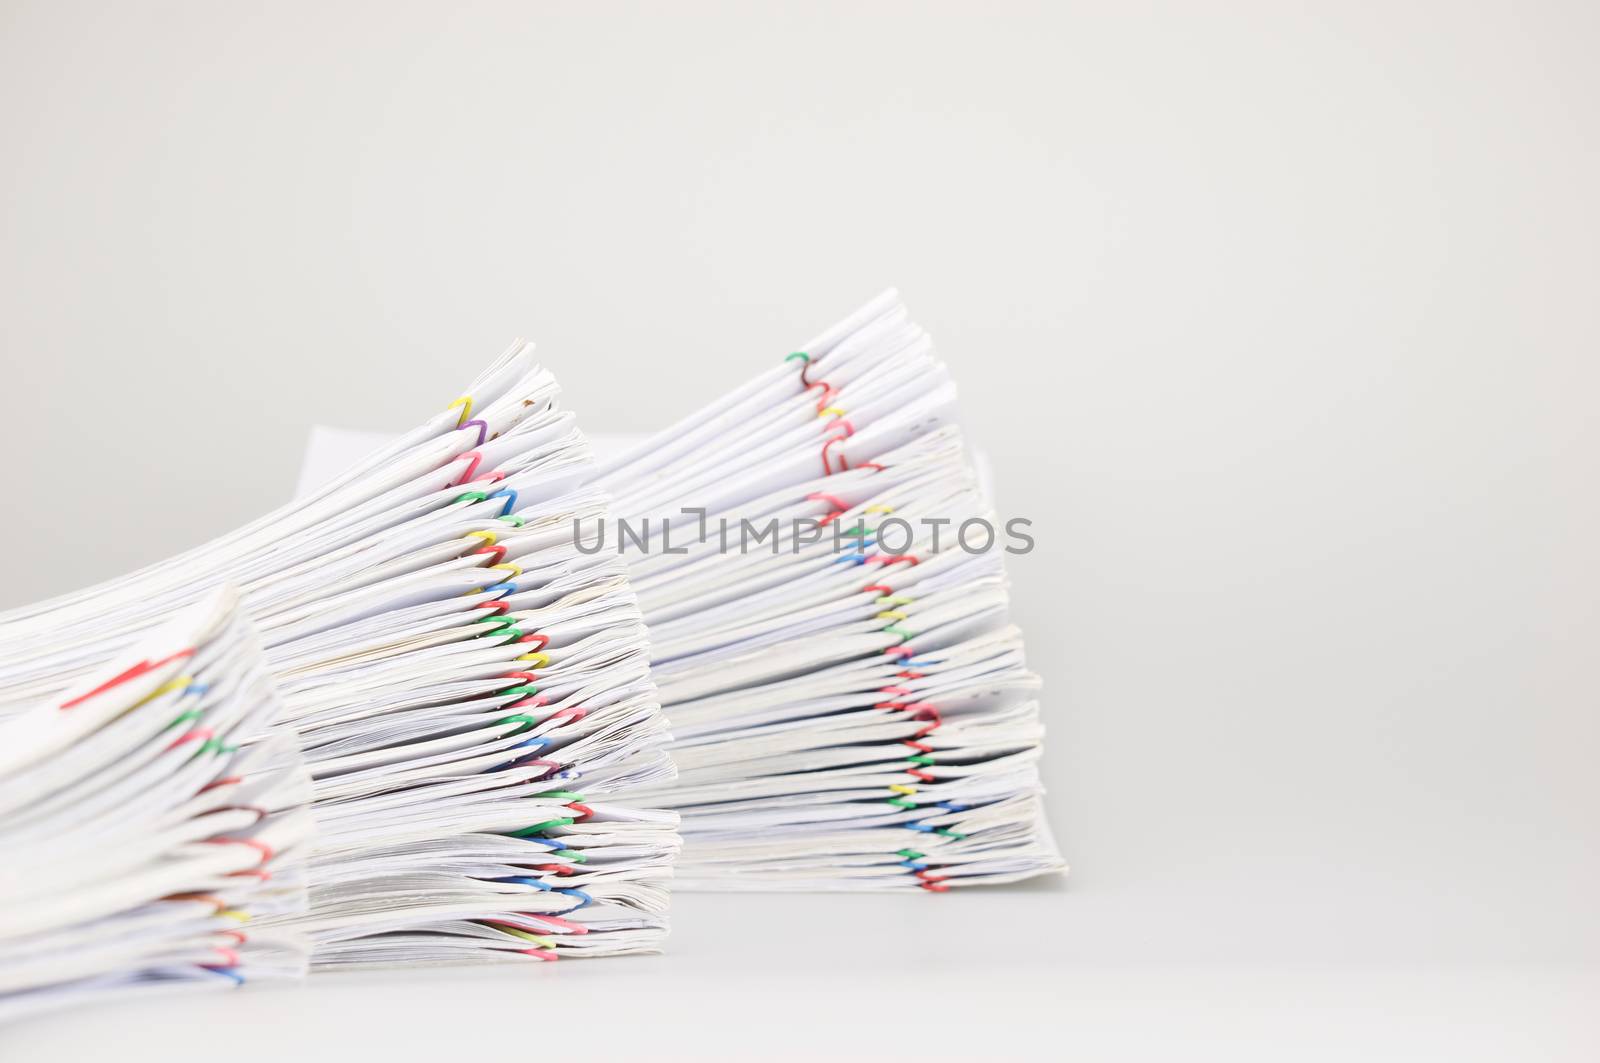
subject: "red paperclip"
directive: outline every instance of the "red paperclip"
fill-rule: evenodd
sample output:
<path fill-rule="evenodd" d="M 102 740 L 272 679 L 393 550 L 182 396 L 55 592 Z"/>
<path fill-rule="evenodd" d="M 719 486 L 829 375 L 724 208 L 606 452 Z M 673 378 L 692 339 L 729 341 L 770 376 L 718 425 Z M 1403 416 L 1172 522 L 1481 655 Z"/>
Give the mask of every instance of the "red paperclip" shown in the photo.
<path fill-rule="evenodd" d="M 825 475 L 832 475 L 834 472 L 829 461 L 829 452 L 834 445 L 848 438 L 854 434 L 853 424 L 845 418 L 839 418 L 829 423 L 827 430 L 831 432 L 836 428 L 842 426 L 844 430 L 843 434 L 830 436 L 823 444 L 821 456 Z M 850 468 L 847 459 L 841 454 L 839 471 L 846 471 Z"/>
<path fill-rule="evenodd" d="M 825 382 L 819 381 L 808 385 L 805 390 L 810 391 L 817 388 L 822 388 L 822 395 L 818 400 L 816 408 L 819 414 L 827 407 L 831 398 L 838 394 L 838 390 Z"/>
<path fill-rule="evenodd" d="M 93 689 L 58 705 L 59 710 L 68 710 L 91 698 L 163 666 L 191 656 L 195 653 L 195 649 L 191 647 L 176 652 L 164 658 L 154 661 L 141 661 Z"/>
<path fill-rule="evenodd" d="M 193 741 L 213 738 L 213 731 L 209 727 L 191 730 L 176 738 L 166 748 L 167 752 Z"/>
<path fill-rule="evenodd" d="M 256 839 L 210 838 L 202 840 L 206 843 L 219 845 L 232 844 L 244 845 L 256 850 L 260 855 L 257 867 L 265 865 L 273 859 L 274 851 L 269 845 Z"/>
<path fill-rule="evenodd" d="M 162 900 L 175 902 L 182 901 L 199 901 L 213 904 L 216 914 L 226 910 L 231 906 L 226 902 L 212 894 L 191 893 L 180 893 L 163 896 Z"/>
<path fill-rule="evenodd" d="M 490 554 L 494 555 L 494 559 L 493 564 L 500 564 L 504 559 L 507 553 L 507 549 L 506 545 L 496 544 L 469 551 L 469 555 Z"/>
<path fill-rule="evenodd" d="M 467 470 L 457 482 L 455 486 L 461 486 L 471 481 L 483 457 L 480 451 L 475 449 L 457 456 L 453 461 L 460 461 L 470 459 Z"/>
<path fill-rule="evenodd" d="M 570 875 L 576 873 L 577 868 L 573 865 L 551 864 L 534 866 L 533 870 L 561 875 Z"/>
<path fill-rule="evenodd" d="M 841 512 L 846 510 L 850 507 L 835 495 L 819 492 L 813 492 L 806 496 L 806 500 L 811 500 L 824 501 L 828 502 Z"/>
<path fill-rule="evenodd" d="M 920 563 L 920 559 L 912 554 L 891 555 L 880 553 L 875 553 L 866 559 L 867 563 L 876 563 L 887 567 L 900 563 L 907 563 L 914 566 Z"/>

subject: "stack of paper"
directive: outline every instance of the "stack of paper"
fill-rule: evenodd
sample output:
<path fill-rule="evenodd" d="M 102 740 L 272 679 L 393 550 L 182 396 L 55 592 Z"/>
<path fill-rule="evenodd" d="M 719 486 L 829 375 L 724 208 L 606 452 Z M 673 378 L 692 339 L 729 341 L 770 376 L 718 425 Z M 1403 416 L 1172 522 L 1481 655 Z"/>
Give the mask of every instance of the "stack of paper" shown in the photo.
<path fill-rule="evenodd" d="M 305 909 L 304 861 L 310 829 L 310 785 L 293 735 L 279 721 L 279 705 L 253 628 L 238 610 L 234 591 L 224 588 L 192 606 L 58 694 L 0 723 L 0 1009 L 0 1018 L 104 996 L 189 988 L 222 988 L 253 980 L 297 974 L 305 968 L 307 943 L 296 935 L 262 928 L 266 921 Z M 8 641 L 8 652 L 28 648 Z"/>
<path fill-rule="evenodd" d="M 652 665 L 663 705 L 674 725 L 678 780 L 647 798 L 681 811 L 686 845 L 677 878 L 686 886 L 762 889 L 946 889 L 952 885 L 1013 880 L 1062 867 L 1043 817 L 1037 764 L 1042 736 L 1036 678 L 1025 666 L 1021 633 L 1009 623 L 1002 551 L 1032 545 L 1024 525 L 1001 525 L 978 489 L 954 422 L 955 390 L 929 339 L 889 292 L 749 383 L 608 464 L 594 482 L 611 494 L 618 521 L 579 529 L 579 548 L 626 556 L 652 638 Z"/>
<path fill-rule="evenodd" d="M 572 523 L 605 515 L 604 498 L 579 484 L 591 468 L 587 445 L 557 401 L 556 383 L 519 342 L 475 382 L 465 397 L 307 497 L 200 548 L 99 587 L 0 617 L 0 707 L 49 695 L 88 665 L 79 640 L 55 637 L 88 624 L 113 643 L 128 641 L 210 586 L 227 579 L 239 585 L 313 776 L 318 831 L 310 868 L 311 912 L 291 923 L 312 938 L 315 965 L 423 963 L 607 954 L 657 948 L 665 932 L 666 886 L 678 844 L 675 814 L 637 806 L 628 791 L 671 778 L 666 728 L 650 678 L 644 626 L 620 559 L 579 553 L 571 540 Z M 22 637 L 34 648 L 19 654 L 5 651 Z"/>

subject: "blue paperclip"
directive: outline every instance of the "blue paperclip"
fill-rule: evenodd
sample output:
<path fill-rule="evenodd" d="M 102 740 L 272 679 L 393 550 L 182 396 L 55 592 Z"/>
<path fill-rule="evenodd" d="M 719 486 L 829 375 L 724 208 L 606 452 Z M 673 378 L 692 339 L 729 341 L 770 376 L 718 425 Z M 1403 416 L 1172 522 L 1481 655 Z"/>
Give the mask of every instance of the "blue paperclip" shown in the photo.
<path fill-rule="evenodd" d="M 547 883 L 535 878 L 520 876 L 506 877 L 493 880 L 499 882 L 531 886 L 541 891 L 550 891 L 552 888 Z"/>
<path fill-rule="evenodd" d="M 518 744 L 510 748 L 514 749 L 532 747 L 534 753 L 542 751 L 545 746 L 551 744 L 551 740 L 536 738 Z M 527 759 L 526 754 L 492 767 L 488 771 L 494 772 L 506 770 L 519 766 L 523 760 Z"/>
<path fill-rule="evenodd" d="M 518 498 L 518 494 L 515 490 L 507 488 L 503 488 L 487 496 L 486 501 L 499 497 L 507 497 L 508 500 L 504 506 L 499 516 L 505 516 L 511 513 L 515 508 Z"/>
<path fill-rule="evenodd" d="M 573 888 L 558 888 L 552 891 L 578 898 L 580 903 L 567 911 L 575 911 L 588 906 L 589 904 L 593 903 L 593 898 L 588 894 L 581 890 Z"/>

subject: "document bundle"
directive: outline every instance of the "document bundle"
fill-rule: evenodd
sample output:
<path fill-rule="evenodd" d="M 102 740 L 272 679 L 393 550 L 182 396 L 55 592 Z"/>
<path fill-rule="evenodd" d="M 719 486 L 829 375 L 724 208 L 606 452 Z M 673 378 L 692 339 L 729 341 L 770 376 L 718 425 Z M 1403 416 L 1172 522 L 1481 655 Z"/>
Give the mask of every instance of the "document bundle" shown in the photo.
<path fill-rule="evenodd" d="M 666 931 L 667 882 L 678 846 L 675 814 L 634 802 L 629 793 L 671 777 L 667 731 L 649 673 L 645 629 L 621 559 L 580 554 L 571 541 L 572 522 L 604 514 L 603 496 L 580 482 L 589 463 L 587 445 L 560 404 L 553 379 L 519 343 L 487 370 L 457 402 L 310 496 L 200 548 L 103 585 L 0 616 L 0 715 L 25 719 L 214 587 L 231 582 L 259 631 L 263 658 L 310 776 L 315 828 L 306 850 L 307 910 L 273 912 L 256 924 L 309 941 L 312 967 L 539 960 L 656 950 Z M 55 800 L 53 767 L 41 774 L 0 775 L 22 800 Z"/>
<path fill-rule="evenodd" d="M 659 950 L 667 931 L 668 883 L 711 889 L 927 891 L 1014 880 L 1062 867 L 1041 810 L 1039 686 L 1009 615 L 1004 553 L 1031 545 L 1024 522 L 1001 525 L 970 466 L 949 371 L 891 291 L 732 391 L 620 456 L 599 464 L 530 345 L 515 343 L 454 402 L 303 497 L 229 534 L 131 574 L 0 615 L 0 1017 L 100 995 L 221 987 L 316 969 L 544 961 Z"/>
<path fill-rule="evenodd" d="M 923 889 L 1015 880 L 1062 867 L 1042 813 L 1037 765 L 1042 737 L 1037 678 L 1025 665 L 1021 633 L 1009 621 L 1002 548 L 1009 536 L 978 489 L 955 419 L 955 388 L 926 335 L 890 291 L 749 382 L 605 466 L 594 481 L 611 496 L 615 525 L 584 546 L 624 553 L 651 637 L 653 673 L 675 736 L 676 779 L 648 796 L 682 813 L 685 844 L 676 879 L 683 888 L 835 890 Z"/>
<path fill-rule="evenodd" d="M 223 988 L 243 982 L 297 975 L 304 971 L 309 943 L 292 929 L 260 929 L 268 919 L 294 917 L 306 909 L 306 857 L 312 832 L 310 780 L 293 734 L 281 721 L 281 710 L 254 628 L 241 612 L 233 589 L 224 587 L 194 603 L 48 698 L 0 722 L 0 1007 L 0 1018 L 109 996 L 188 988 Z"/>

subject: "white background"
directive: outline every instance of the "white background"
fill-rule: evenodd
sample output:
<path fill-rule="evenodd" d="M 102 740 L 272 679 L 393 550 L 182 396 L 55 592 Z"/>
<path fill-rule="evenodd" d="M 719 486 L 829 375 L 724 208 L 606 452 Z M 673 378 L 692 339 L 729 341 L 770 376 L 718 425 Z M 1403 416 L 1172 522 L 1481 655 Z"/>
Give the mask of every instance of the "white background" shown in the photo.
<path fill-rule="evenodd" d="M 443 404 L 515 335 L 534 337 L 589 429 L 632 432 L 661 425 L 769 364 L 888 284 L 897 284 L 959 378 L 968 426 L 994 461 L 1001 509 L 1034 520 L 1040 548 L 1012 565 L 1017 613 L 1048 689 L 1050 813 L 1074 872 L 1069 885 L 937 898 L 680 898 L 673 956 L 510 973 L 358 980 L 33 1023 L 0 1033 L 6 1058 L 276 1058 L 319 1043 L 394 1059 L 654 1046 L 670 1054 L 776 1050 L 815 1056 L 1003 1053 L 1321 1058 L 1594 1058 L 1600 926 L 1597 493 L 1600 15 L 1589 3 L 703 5 L 0 2 L 0 339 L 6 518 L 0 525 L 0 606 L 106 578 L 224 531 L 289 497 L 309 425 L 401 429 Z"/>

